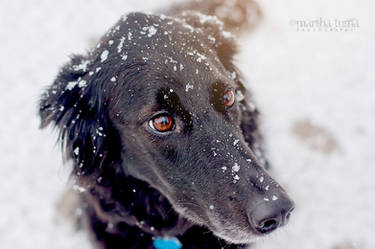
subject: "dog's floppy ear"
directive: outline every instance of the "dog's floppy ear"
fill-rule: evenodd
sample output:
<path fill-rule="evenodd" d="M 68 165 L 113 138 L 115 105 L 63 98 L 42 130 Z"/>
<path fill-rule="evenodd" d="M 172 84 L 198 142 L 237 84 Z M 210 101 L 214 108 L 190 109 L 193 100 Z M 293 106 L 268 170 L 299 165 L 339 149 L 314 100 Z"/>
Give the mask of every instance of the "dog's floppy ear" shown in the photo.
<path fill-rule="evenodd" d="M 108 102 L 103 82 L 106 80 L 106 75 L 101 72 L 99 67 L 92 69 L 92 61 L 82 56 L 73 56 L 70 62 L 63 67 L 51 87 L 42 95 L 39 112 L 41 119 L 41 127 L 43 128 L 52 123 L 59 129 L 59 138 L 62 143 L 62 147 L 65 152 L 67 157 L 74 159 L 74 173 L 88 175 L 92 173 L 106 161 L 110 160 L 114 161 L 120 158 L 120 141 L 118 133 L 109 119 L 107 107 Z"/>

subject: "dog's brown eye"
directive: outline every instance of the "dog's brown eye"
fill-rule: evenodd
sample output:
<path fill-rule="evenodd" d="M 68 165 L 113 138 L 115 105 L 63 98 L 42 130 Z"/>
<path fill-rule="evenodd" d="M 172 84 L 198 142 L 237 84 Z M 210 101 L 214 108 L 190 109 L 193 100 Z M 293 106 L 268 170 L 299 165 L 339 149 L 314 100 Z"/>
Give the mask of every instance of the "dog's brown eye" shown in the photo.
<path fill-rule="evenodd" d="M 173 118 L 167 115 L 161 115 L 151 120 L 149 124 L 151 128 L 157 131 L 162 132 L 170 131 L 173 127 Z"/>
<path fill-rule="evenodd" d="M 234 104 L 235 98 L 234 94 L 232 90 L 228 90 L 226 91 L 225 92 L 223 97 L 224 101 L 224 105 L 227 107 L 231 107 Z"/>

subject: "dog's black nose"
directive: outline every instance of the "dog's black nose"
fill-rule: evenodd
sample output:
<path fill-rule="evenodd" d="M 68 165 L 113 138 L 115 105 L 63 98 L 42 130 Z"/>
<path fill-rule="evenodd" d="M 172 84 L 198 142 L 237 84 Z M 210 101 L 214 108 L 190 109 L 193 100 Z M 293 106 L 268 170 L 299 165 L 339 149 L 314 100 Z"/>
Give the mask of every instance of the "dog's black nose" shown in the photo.
<path fill-rule="evenodd" d="M 269 233 L 273 231 L 277 228 L 281 226 L 286 225 L 289 219 L 289 217 L 294 208 L 293 202 L 287 197 L 283 197 L 276 200 L 270 200 L 266 199 L 266 200 L 260 203 L 249 213 L 249 217 L 250 223 L 254 229 L 263 234 Z"/>

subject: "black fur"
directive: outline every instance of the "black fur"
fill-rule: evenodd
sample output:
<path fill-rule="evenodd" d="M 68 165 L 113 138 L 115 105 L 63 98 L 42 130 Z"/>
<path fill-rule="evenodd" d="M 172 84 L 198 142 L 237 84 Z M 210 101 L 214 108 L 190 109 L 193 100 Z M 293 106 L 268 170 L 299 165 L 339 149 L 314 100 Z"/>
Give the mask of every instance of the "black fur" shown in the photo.
<path fill-rule="evenodd" d="M 40 105 L 40 113 L 43 128 L 52 122 L 60 131 L 60 138 L 68 158 L 73 159 L 73 177 L 84 190 L 81 194 L 82 204 L 98 245 L 103 248 L 153 248 L 152 242 L 155 237 L 177 236 L 185 248 L 242 248 L 260 234 L 248 225 L 248 209 L 258 204 L 268 191 L 286 196 L 283 190 L 262 168 L 266 163 L 262 156 L 257 121 L 257 111 L 246 102 L 249 97 L 232 62 L 235 51 L 235 44 L 230 34 L 225 32 L 222 23 L 213 17 L 207 17 L 195 12 L 183 12 L 173 17 L 132 13 L 124 17 L 101 39 L 96 48 L 83 56 L 73 56 L 70 62 L 62 68 L 55 81 L 42 97 Z M 152 131 L 148 125 L 149 120 L 158 112 L 168 113 L 175 118 L 176 131 L 166 134 L 159 134 Z M 238 100 L 231 109 L 220 105 L 221 97 L 226 89 L 234 89 L 237 93 Z M 227 239 L 237 230 L 247 230 L 248 236 Z M 239 172 L 230 169 L 237 162 L 242 166 Z M 264 177 L 264 182 L 257 180 L 260 176 Z"/>

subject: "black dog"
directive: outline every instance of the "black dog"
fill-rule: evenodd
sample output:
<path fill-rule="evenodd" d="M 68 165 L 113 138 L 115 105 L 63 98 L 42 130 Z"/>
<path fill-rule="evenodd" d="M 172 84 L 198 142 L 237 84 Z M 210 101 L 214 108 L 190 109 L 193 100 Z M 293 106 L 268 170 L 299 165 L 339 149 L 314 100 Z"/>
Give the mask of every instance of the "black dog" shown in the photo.
<path fill-rule="evenodd" d="M 263 167 L 265 163 L 260 147 L 261 140 L 257 127 L 257 111 L 246 102 L 247 94 L 232 61 L 235 50 L 233 38 L 223 27 L 223 23 L 216 18 L 190 11 L 170 16 L 133 13 L 126 15 L 105 35 L 94 49 L 84 56 L 74 56 L 68 64 L 63 67 L 54 83 L 41 98 L 40 111 L 43 128 L 52 122 L 60 129 L 60 136 L 68 156 L 74 163 L 73 173 L 81 191 L 82 204 L 98 245 L 104 248 L 154 248 L 157 237 L 177 237 L 184 248 L 241 248 L 286 223 L 293 206 L 285 191 L 270 177 Z"/>

